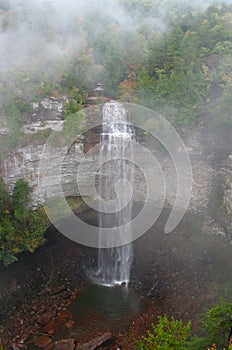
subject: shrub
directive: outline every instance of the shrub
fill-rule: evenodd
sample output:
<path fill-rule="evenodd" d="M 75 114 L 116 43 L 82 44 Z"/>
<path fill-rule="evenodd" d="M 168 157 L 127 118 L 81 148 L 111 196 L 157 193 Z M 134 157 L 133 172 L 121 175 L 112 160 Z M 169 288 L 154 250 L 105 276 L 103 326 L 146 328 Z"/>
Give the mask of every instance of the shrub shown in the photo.
<path fill-rule="evenodd" d="M 152 324 L 152 331 L 148 331 L 148 337 L 143 336 L 142 339 L 136 342 L 136 350 L 151 350 L 155 349 L 160 350 L 176 350 L 174 349 L 182 350 L 187 350 L 186 344 L 188 339 L 190 335 L 191 325 L 190 320 L 185 327 L 182 320 L 179 321 L 174 319 L 174 316 L 169 321 L 166 315 L 162 316 L 158 316 L 158 322 L 156 325 Z"/>
<path fill-rule="evenodd" d="M 206 330 L 208 342 L 209 344 L 216 343 L 219 348 L 223 348 L 228 341 L 229 336 L 231 331 L 232 323 L 232 303 L 227 302 L 223 299 L 219 304 L 212 308 L 206 311 L 203 321 L 204 326 Z"/>
<path fill-rule="evenodd" d="M 0 255 L 0 259 L 6 267 L 17 260 L 17 254 L 24 251 L 34 252 L 35 249 L 45 242 L 44 234 L 48 221 L 47 217 L 42 207 L 38 208 L 35 212 L 29 207 L 30 199 L 30 188 L 28 184 L 25 180 L 21 179 L 16 182 L 12 195 L 9 194 L 5 185 L 2 179 L 0 179 Z"/>
<path fill-rule="evenodd" d="M 228 345 L 228 341 L 231 336 L 232 324 L 232 303 L 227 302 L 223 299 L 219 304 L 212 308 L 206 311 L 204 315 L 202 320 L 203 324 L 203 329 L 205 333 L 204 337 L 199 338 L 196 336 L 193 337 L 188 344 L 188 350 L 200 350 L 204 349 L 211 350 L 220 350 L 224 349 L 231 350 L 232 346 Z M 211 347 L 210 344 L 214 344 Z"/>

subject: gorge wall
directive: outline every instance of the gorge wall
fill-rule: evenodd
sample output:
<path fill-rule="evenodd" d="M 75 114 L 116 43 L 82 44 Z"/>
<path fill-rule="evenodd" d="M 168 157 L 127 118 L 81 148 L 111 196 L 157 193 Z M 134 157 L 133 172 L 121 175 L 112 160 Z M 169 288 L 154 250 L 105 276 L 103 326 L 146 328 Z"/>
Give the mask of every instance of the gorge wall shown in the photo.
<path fill-rule="evenodd" d="M 37 136 L 39 131 L 49 129 L 62 132 L 63 128 L 66 98 L 54 99 L 45 99 L 32 105 L 33 113 L 29 122 L 23 126 L 24 133 L 34 135 L 37 142 L 32 141 L 25 146 L 12 149 L 10 153 L 1 159 L 0 166 L 0 175 L 4 180 L 11 192 L 16 181 L 20 178 L 27 180 L 32 190 L 32 199 L 34 207 L 43 202 L 48 197 L 57 196 L 57 184 L 60 180 L 60 176 L 56 170 L 61 158 L 66 153 L 62 166 L 62 189 L 65 196 L 80 196 L 78 184 L 82 186 L 82 193 L 88 196 L 92 195 L 89 183 L 96 178 L 96 166 L 98 159 L 96 146 L 86 156 L 84 141 L 81 137 L 68 149 L 64 146 L 57 146 L 47 149 L 47 156 L 50 160 L 47 164 L 47 168 L 43 170 L 44 174 L 40 173 L 40 162 L 46 140 L 39 142 Z M 185 140 L 192 164 L 193 175 L 192 194 L 188 210 L 203 216 L 204 231 L 222 235 L 231 240 L 232 191 L 232 160 L 230 155 L 220 165 L 215 167 L 210 158 L 205 156 L 199 139 L 199 132 L 197 131 Z M 175 168 L 170 158 L 159 152 L 153 152 L 162 169 L 167 187 L 166 194 L 165 207 L 170 208 L 174 205 L 176 193 L 173 179 L 175 179 Z M 146 197 L 146 181 L 141 171 L 137 171 L 135 177 L 135 201 L 144 201 Z M 84 161 L 85 173 L 79 174 L 77 184 L 77 170 Z M 1 127 L 0 133 L 7 133 L 7 128 Z M 149 167 L 154 165 L 145 163 L 147 159 L 143 159 L 144 164 Z M 41 177 L 46 180 L 41 182 Z"/>

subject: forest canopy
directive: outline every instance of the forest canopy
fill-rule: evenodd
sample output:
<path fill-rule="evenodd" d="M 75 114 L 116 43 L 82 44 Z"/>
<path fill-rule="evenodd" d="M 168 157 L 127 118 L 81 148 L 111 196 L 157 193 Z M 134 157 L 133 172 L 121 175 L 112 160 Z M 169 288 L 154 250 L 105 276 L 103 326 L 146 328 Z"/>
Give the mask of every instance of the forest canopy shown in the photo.
<path fill-rule="evenodd" d="M 232 60 L 232 4 L 218 1 L 209 2 L 133 0 L 92 1 L 90 7 L 88 1 L 84 4 L 80 1 L 71 1 L 66 5 L 49 0 L 32 2 L 25 0 L 17 1 L 5 0 L 0 3 L 0 36 L 2 53 L 0 64 L 0 123 L 8 126 L 10 130 L 8 143 L 10 147 L 14 147 L 22 136 L 20 132 L 22 125 L 30 115 L 30 104 L 45 97 L 67 95 L 72 97 L 73 91 L 78 91 L 78 109 L 84 106 L 87 98 L 99 82 L 103 83 L 105 96 L 143 105 L 161 113 L 177 127 L 191 127 L 197 124 L 203 115 L 210 115 L 209 120 L 213 127 L 231 128 Z"/>

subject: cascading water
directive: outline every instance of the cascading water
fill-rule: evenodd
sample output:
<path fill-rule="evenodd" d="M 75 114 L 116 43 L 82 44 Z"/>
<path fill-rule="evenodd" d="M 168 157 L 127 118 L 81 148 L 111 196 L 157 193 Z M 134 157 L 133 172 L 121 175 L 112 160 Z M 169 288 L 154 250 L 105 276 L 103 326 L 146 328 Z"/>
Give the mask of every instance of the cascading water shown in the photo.
<path fill-rule="evenodd" d="M 106 245 L 109 248 L 100 248 L 98 256 L 98 269 L 95 275 L 95 281 L 100 284 L 109 285 L 128 283 L 129 279 L 133 253 L 131 244 L 120 245 L 125 235 L 130 238 L 132 233 L 131 232 L 130 222 L 132 218 L 132 214 L 133 192 L 132 187 L 134 175 L 133 156 L 134 133 L 127 112 L 120 103 L 112 101 L 104 105 L 103 110 L 103 130 L 101 136 L 99 161 L 100 159 L 99 194 L 104 200 L 100 207 L 99 216 L 99 227 L 100 232 L 99 237 L 99 246 L 102 246 L 101 241 L 101 228 L 110 227 L 116 228 L 114 237 L 109 239 Z M 111 200 L 115 201 L 112 212 L 106 215 L 108 204 Z"/>

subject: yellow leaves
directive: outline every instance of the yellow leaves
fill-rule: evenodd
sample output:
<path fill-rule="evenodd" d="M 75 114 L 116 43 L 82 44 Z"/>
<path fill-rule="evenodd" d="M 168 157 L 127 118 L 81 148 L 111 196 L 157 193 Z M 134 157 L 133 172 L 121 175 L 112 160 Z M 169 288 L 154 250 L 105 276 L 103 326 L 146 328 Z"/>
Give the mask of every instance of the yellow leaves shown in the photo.
<path fill-rule="evenodd" d="M 197 34 L 197 32 L 193 31 L 186 31 L 185 36 L 184 34 L 183 40 L 185 40 L 190 37 L 196 36 Z"/>
<path fill-rule="evenodd" d="M 210 51 L 209 48 L 202 46 L 200 49 L 200 54 L 203 58 L 204 57 L 208 55 L 209 55 Z"/>
<path fill-rule="evenodd" d="M 202 23 L 202 25 L 209 25 L 209 21 L 206 19 L 204 19 Z"/>
<path fill-rule="evenodd" d="M 155 73 L 156 73 L 160 76 L 164 74 L 165 74 L 165 69 L 160 68 L 156 68 L 154 69 Z"/>
<path fill-rule="evenodd" d="M 12 250 L 14 254 L 17 254 L 21 252 L 22 250 L 18 247 L 14 247 Z"/>
<path fill-rule="evenodd" d="M 30 77 L 25 77 L 27 78 L 23 79 L 24 84 L 25 83 L 31 81 Z"/>
<path fill-rule="evenodd" d="M 222 78 L 225 84 L 223 84 L 220 86 L 226 89 L 232 89 L 232 72 L 231 72 L 227 74 L 222 76 Z"/>
<path fill-rule="evenodd" d="M 43 238 L 33 238 L 31 239 L 30 237 L 30 242 L 25 244 L 26 247 L 29 252 L 32 253 L 40 246 L 45 243 L 45 239 Z"/>
<path fill-rule="evenodd" d="M 10 214 L 10 211 L 6 209 L 7 210 L 4 210 L 5 215 L 6 214 Z"/>
<path fill-rule="evenodd" d="M 211 81 L 212 83 L 213 78 L 210 70 L 208 66 L 204 64 L 203 66 L 202 64 L 201 70 L 203 74 L 204 78 L 209 84 L 210 86 Z"/>
<path fill-rule="evenodd" d="M 223 16 L 223 20 L 225 28 L 228 30 L 228 33 L 231 33 L 232 27 L 232 13 L 229 12 L 224 15 L 226 16 Z"/>

